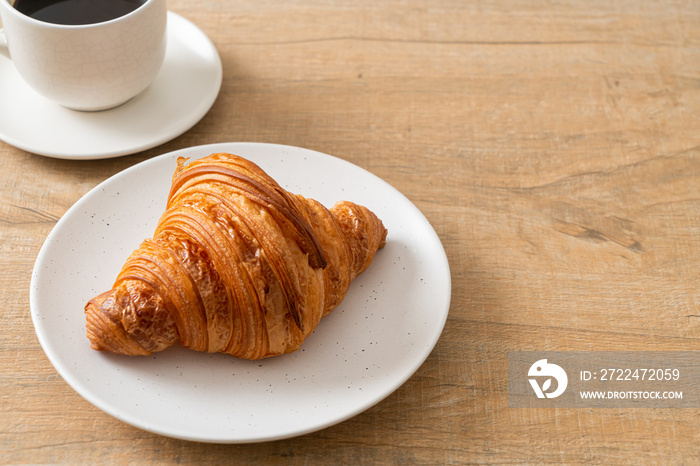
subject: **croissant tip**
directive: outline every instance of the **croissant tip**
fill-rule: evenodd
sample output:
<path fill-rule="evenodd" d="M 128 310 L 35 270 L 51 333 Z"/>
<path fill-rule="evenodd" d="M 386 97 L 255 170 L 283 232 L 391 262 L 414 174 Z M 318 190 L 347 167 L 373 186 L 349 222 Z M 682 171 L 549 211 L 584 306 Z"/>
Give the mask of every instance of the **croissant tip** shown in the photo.
<path fill-rule="evenodd" d="M 152 354 L 130 338 L 120 323 L 114 321 L 108 316 L 91 300 L 85 307 L 87 336 L 91 343 L 91 348 L 98 351 L 107 351 L 120 354 L 131 355 L 148 355 Z"/>

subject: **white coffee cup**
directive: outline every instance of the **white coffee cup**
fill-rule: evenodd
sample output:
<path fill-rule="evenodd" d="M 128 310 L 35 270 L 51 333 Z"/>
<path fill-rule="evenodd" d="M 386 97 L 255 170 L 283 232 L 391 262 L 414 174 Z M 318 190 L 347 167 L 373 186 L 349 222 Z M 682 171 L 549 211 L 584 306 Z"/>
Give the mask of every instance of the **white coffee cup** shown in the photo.
<path fill-rule="evenodd" d="M 126 102 L 146 89 L 157 75 L 165 56 L 167 11 L 166 0 L 147 0 L 140 7 L 120 17 L 107 21 L 84 25 L 68 25 L 45 22 L 29 17 L 13 7 L 10 0 L 0 0 L 0 16 L 3 28 L 0 32 L 0 53 L 11 59 L 20 75 L 26 83 L 41 95 L 63 106 L 76 110 L 95 111 L 113 108 Z"/>

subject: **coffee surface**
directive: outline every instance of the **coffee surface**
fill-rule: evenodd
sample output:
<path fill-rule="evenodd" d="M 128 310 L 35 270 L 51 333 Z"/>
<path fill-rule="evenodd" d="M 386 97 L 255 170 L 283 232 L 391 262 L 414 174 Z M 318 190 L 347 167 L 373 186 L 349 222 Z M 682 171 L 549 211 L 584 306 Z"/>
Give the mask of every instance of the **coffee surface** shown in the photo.
<path fill-rule="evenodd" d="M 41 21 L 58 24 L 73 25 L 81 25 L 105 22 L 125 15 L 135 10 L 144 4 L 146 0 L 16 0 L 13 5 L 17 10 L 28 16 Z"/>

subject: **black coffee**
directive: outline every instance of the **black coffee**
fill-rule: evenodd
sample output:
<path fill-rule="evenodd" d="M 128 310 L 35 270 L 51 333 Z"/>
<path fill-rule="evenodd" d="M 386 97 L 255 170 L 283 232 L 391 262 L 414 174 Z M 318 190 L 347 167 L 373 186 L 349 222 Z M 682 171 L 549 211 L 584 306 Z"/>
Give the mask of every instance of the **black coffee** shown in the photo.
<path fill-rule="evenodd" d="M 111 20 L 127 14 L 135 10 L 144 4 L 146 0 L 15 0 L 13 6 L 19 11 L 35 19 L 46 22 L 69 25 L 80 25 L 98 23 Z"/>

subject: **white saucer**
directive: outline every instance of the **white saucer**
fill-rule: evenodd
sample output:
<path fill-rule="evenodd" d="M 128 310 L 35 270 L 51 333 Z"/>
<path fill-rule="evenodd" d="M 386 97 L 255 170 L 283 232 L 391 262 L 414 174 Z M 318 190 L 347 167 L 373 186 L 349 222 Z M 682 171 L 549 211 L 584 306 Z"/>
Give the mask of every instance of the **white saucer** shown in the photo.
<path fill-rule="evenodd" d="M 131 154 L 151 148 L 175 138 L 195 125 L 211 108 L 220 90 L 222 79 L 222 64 L 216 48 L 205 34 L 191 22 L 175 13 L 168 12 L 168 46 L 163 66 L 153 83 L 142 93 L 122 106 L 103 112 L 80 112 L 67 109 L 51 102 L 36 93 L 21 78 L 10 60 L 0 55 L 0 139 L 13 146 L 36 154 L 65 159 L 99 159 Z"/>

